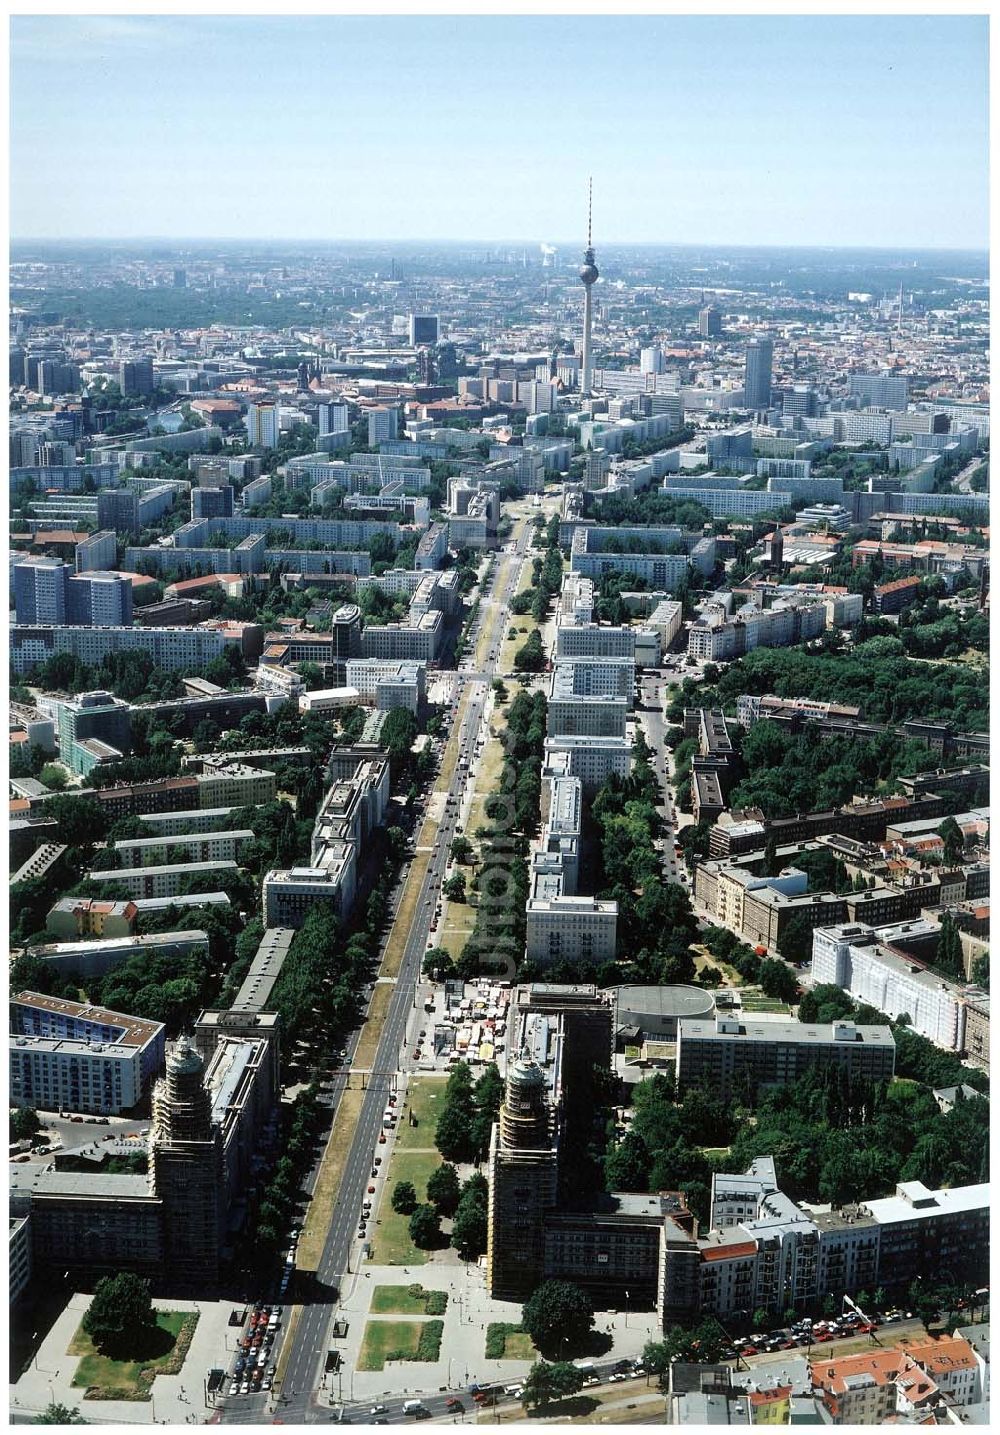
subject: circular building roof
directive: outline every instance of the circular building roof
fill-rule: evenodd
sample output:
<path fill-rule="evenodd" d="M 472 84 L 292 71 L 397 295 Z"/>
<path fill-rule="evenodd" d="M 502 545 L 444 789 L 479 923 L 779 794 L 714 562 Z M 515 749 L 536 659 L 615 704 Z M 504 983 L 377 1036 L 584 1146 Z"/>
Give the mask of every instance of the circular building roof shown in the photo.
<path fill-rule="evenodd" d="M 201 1056 L 191 1044 L 187 1036 L 181 1035 L 167 1059 L 167 1064 L 172 1071 L 179 1073 L 191 1073 L 200 1072 L 203 1068 L 203 1062 Z"/>
<path fill-rule="evenodd" d="M 617 1016 L 620 1023 L 631 1015 L 641 1026 L 644 1015 L 651 1019 L 708 1017 L 714 1014 L 716 1006 L 715 995 L 704 989 L 686 985 L 660 985 L 654 986 L 633 985 L 620 987 L 616 991 Z"/>
<path fill-rule="evenodd" d="M 541 1088 L 545 1086 L 545 1077 L 543 1072 L 530 1056 L 526 1049 L 522 1048 L 517 1060 L 509 1067 L 507 1079 L 510 1084 L 521 1089 L 530 1088 Z"/>

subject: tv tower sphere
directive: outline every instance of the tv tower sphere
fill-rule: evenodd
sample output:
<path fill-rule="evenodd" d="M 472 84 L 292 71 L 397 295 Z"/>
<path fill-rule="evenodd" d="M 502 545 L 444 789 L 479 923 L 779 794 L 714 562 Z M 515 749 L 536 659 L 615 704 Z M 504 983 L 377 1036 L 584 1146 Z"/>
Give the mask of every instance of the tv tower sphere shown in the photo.
<path fill-rule="evenodd" d="M 595 262 L 593 248 L 589 248 L 585 251 L 584 262 L 580 269 L 579 276 L 582 282 L 589 287 L 599 278 L 599 271 Z"/>

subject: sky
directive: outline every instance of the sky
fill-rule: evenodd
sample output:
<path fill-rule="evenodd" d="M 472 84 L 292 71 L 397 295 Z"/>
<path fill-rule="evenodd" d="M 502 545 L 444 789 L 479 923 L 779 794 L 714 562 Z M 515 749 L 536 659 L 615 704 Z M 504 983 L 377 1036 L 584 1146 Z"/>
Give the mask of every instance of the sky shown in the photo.
<path fill-rule="evenodd" d="M 985 16 L 297 16 L 185 16 L 14 16 L 11 31 L 11 230 L 13 238 L 245 238 L 578 242 L 585 231 L 587 176 L 594 176 L 594 242 L 986 248 L 988 236 L 987 149 L 988 36 Z"/>

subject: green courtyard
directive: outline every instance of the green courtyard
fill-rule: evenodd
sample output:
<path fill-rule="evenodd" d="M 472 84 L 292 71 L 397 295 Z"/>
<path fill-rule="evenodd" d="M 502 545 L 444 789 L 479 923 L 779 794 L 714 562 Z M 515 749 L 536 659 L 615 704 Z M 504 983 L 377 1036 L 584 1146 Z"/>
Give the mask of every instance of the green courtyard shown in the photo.
<path fill-rule="evenodd" d="M 156 1311 L 156 1325 L 144 1338 L 144 1348 L 135 1351 L 133 1359 L 115 1359 L 100 1353 L 81 1326 L 72 1339 L 67 1354 L 81 1357 L 72 1385 L 85 1388 L 85 1399 L 126 1400 L 144 1400 L 149 1398 L 153 1381 L 158 1374 L 175 1374 L 181 1370 L 199 1317 L 195 1311 Z"/>

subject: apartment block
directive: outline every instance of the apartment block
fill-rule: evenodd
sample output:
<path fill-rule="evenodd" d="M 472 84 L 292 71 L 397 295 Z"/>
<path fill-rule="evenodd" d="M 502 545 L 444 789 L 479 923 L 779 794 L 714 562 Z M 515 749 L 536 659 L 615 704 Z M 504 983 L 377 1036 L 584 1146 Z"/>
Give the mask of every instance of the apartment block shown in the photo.
<path fill-rule="evenodd" d="M 616 941 L 618 906 L 616 902 L 599 900 L 591 896 L 572 896 L 553 899 L 530 899 L 527 904 L 527 938 L 526 955 L 529 960 L 548 965 L 557 962 L 567 962 L 582 966 L 613 960 L 616 954 Z"/>
<path fill-rule="evenodd" d="M 834 1067 L 848 1075 L 874 1081 L 889 1080 L 894 1072 L 895 1044 L 889 1028 L 840 1022 L 824 1027 L 791 1021 L 745 1020 L 719 1015 L 714 1023 L 692 1019 L 679 1020 L 675 1074 L 680 1090 L 703 1084 L 725 1099 L 739 1093 L 744 1083 L 754 1088 L 780 1085 L 797 1079 L 812 1067 Z"/>
<path fill-rule="evenodd" d="M 23 991 L 10 999 L 10 1098 L 13 1105 L 48 1110 L 118 1114 L 134 1107 L 164 1062 L 165 1026 L 94 1006 Z"/>
<path fill-rule="evenodd" d="M 123 839 L 112 844 L 124 868 L 157 866 L 164 857 L 176 850 L 182 851 L 189 862 L 236 861 L 241 847 L 255 839 L 251 829 L 231 829 L 200 833 L 180 832 L 165 836 Z"/>

